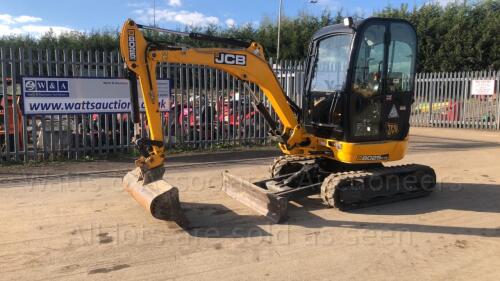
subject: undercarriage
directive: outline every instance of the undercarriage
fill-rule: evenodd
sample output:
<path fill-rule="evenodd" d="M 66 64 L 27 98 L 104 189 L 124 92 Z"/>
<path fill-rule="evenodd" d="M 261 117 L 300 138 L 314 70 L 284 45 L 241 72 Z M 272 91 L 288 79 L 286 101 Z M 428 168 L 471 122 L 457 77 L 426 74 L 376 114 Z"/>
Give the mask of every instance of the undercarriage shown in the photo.
<path fill-rule="evenodd" d="M 351 165 L 324 158 L 311 158 L 291 156 L 282 156 L 275 159 L 270 168 L 271 178 L 254 183 L 246 182 L 225 172 L 223 189 L 231 196 L 266 216 L 274 222 L 280 222 L 286 219 L 287 202 L 319 193 L 325 205 L 343 210 L 349 210 L 426 196 L 431 193 L 436 183 L 436 176 L 434 170 L 428 166 L 413 164 L 384 167 L 381 163 Z"/>

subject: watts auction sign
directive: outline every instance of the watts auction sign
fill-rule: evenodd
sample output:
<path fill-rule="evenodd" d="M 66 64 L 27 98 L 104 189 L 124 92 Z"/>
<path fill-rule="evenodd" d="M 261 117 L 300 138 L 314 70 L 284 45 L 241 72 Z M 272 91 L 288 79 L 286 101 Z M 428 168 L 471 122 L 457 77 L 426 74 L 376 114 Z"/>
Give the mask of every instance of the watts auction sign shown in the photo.
<path fill-rule="evenodd" d="M 26 77 L 22 77 L 23 111 L 25 115 L 60 114 L 103 113 L 127 113 L 131 112 L 129 81 L 125 79 L 116 78 L 68 78 Z M 162 112 L 170 111 L 170 101 L 171 85 L 170 80 L 158 80 L 159 107 Z M 139 101 L 142 111 L 145 110 L 140 87 L 139 88 Z"/>

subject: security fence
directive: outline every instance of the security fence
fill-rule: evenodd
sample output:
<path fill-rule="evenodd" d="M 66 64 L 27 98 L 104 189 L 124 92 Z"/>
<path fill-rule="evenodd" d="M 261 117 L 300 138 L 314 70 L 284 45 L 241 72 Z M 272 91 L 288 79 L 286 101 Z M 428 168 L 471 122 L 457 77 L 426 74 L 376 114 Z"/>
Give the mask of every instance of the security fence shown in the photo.
<path fill-rule="evenodd" d="M 124 78 L 123 63 L 118 52 L 100 52 L 82 51 L 17 49 L 2 47 L 0 51 L 0 97 L 2 101 L 0 109 L 0 163 L 12 161 L 38 161 L 60 159 L 79 159 L 101 155 L 132 151 L 134 134 L 133 125 L 128 113 L 104 114 L 87 114 L 23 115 L 21 96 L 21 76 Z M 171 104 L 169 112 L 162 113 L 162 123 L 164 130 L 164 139 L 167 149 L 178 148 L 207 148 L 247 144 L 266 143 L 268 127 L 261 115 L 256 112 L 251 104 L 250 92 L 244 90 L 243 82 L 222 71 L 197 65 L 173 64 L 160 64 L 157 73 L 158 79 L 170 79 L 172 85 Z M 302 63 L 285 61 L 277 65 L 271 61 L 277 76 L 287 94 L 294 100 L 300 100 L 303 78 Z M 141 114 L 141 137 L 148 133 L 145 114 Z M 250 88 L 259 95 L 260 90 L 256 85 L 250 84 Z M 263 100 L 274 115 L 266 99 Z"/>
<path fill-rule="evenodd" d="M 84 77 L 117 78 L 124 77 L 123 63 L 118 52 L 107 52 L 17 49 L 0 47 L 0 163 L 15 161 L 37 161 L 61 159 L 81 159 L 94 156 L 133 151 L 133 126 L 128 113 L 100 114 L 23 115 L 20 100 L 21 76 L 61 77 Z M 168 149 L 177 148 L 197 148 L 201 149 L 246 144 L 266 143 L 268 127 L 263 118 L 252 108 L 250 93 L 246 91 L 243 82 L 225 72 L 197 65 L 171 64 L 160 64 L 157 75 L 159 79 L 170 79 L 172 86 L 170 111 L 161 114 L 164 131 L 164 141 Z M 500 110 L 497 97 L 499 90 L 499 72 L 473 72 L 467 73 L 449 73 L 417 74 L 415 99 L 411 121 L 413 126 L 430 126 L 498 130 Z M 302 62 L 284 61 L 278 64 L 270 62 L 287 95 L 300 106 L 302 101 L 304 74 Z M 477 79 L 495 79 L 495 96 L 474 96 L 470 94 L 471 81 Z M 146 118 L 141 115 L 142 136 L 148 133 Z M 249 85 L 257 93 L 261 92 L 256 85 Z M 272 109 L 264 98 L 264 100 L 273 115 Z"/>
<path fill-rule="evenodd" d="M 411 123 L 413 126 L 428 127 L 455 128 L 494 130 L 500 130 L 500 105 L 498 100 L 498 96 L 500 92 L 500 72 L 496 71 L 482 71 L 478 72 L 431 73 L 423 73 L 417 74 L 415 91 L 414 96 L 415 101 L 412 107 Z M 488 95 L 475 95 L 471 92 L 472 88 L 472 83 L 476 80 L 490 80 L 494 90 Z"/>

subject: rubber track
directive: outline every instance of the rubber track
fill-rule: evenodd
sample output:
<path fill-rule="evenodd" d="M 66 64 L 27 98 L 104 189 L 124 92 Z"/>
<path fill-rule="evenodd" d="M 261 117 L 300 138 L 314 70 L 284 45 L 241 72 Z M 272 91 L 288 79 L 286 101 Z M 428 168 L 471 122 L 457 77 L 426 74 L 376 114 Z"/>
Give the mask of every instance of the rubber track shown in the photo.
<path fill-rule="evenodd" d="M 274 172 L 281 166 L 285 165 L 287 163 L 292 162 L 296 162 L 307 161 L 315 158 L 310 157 L 291 155 L 281 155 L 283 156 L 276 157 L 273 161 L 269 168 L 269 172 L 271 176 L 271 178 L 275 178 Z"/>
<path fill-rule="evenodd" d="M 341 205 L 338 197 L 337 199 L 336 189 L 347 184 L 348 185 L 353 181 L 366 182 L 367 177 L 376 177 L 399 174 L 416 172 L 420 170 L 424 171 L 428 170 L 433 171 L 430 167 L 423 165 L 413 164 L 378 168 L 367 170 L 353 171 L 336 173 L 332 174 L 325 178 L 321 187 L 321 196 L 323 200 L 328 206 L 338 208 L 342 210 L 348 210 L 399 201 L 426 196 L 433 192 L 430 190 L 425 190 L 409 192 L 392 196 L 383 197 L 368 201 L 359 201 L 359 203 L 345 205 Z"/>

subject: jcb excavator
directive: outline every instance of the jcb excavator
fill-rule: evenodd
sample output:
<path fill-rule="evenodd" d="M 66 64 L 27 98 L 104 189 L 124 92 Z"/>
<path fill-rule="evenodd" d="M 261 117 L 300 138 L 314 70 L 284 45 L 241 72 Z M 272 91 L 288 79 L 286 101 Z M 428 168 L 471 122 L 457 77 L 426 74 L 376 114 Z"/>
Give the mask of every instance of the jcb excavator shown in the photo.
<path fill-rule="evenodd" d="M 137 169 L 127 174 L 124 179 L 125 189 L 156 218 L 177 220 L 182 216 L 177 189 L 163 180 L 165 153 L 158 101 L 158 94 L 156 82 L 157 64 L 161 62 L 203 65 L 224 71 L 242 80 L 253 98 L 253 104 L 270 126 L 270 135 L 277 143 L 284 155 L 275 159 L 271 166 L 269 179 L 251 183 L 228 173 L 223 173 L 223 191 L 274 222 L 285 220 L 288 201 L 319 193 L 326 206 L 348 209 L 425 196 L 431 192 L 437 180 L 433 168 L 422 165 L 383 166 L 383 163 L 402 159 L 407 151 L 410 113 L 417 57 L 417 34 L 409 22 L 395 19 L 371 18 L 355 22 L 350 18 L 345 18 L 344 23 L 325 27 L 315 33 L 310 44 L 305 71 L 306 75 L 302 109 L 285 94 L 271 67 L 265 59 L 263 47 L 258 43 L 194 33 L 187 33 L 140 25 L 128 19 L 123 26 L 120 40 L 121 52 L 129 74 L 134 123 L 139 123 L 137 77 L 140 82 L 149 126 L 149 138 L 136 139 L 136 144 L 142 156 L 136 162 Z M 146 39 L 144 30 L 170 34 L 235 46 L 235 48 L 192 48 Z M 249 87 L 248 82 L 259 86 L 279 118 L 279 122 L 273 120 L 260 96 Z"/>

